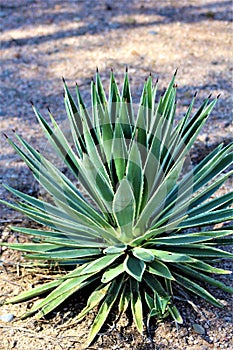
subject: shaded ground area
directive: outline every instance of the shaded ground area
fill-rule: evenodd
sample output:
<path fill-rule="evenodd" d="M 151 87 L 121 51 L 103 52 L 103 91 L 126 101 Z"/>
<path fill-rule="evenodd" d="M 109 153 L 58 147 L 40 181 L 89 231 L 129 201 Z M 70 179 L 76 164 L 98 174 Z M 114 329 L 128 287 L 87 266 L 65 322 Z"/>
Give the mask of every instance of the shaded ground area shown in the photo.
<path fill-rule="evenodd" d="M 229 143 L 232 136 L 232 8 L 231 1 L 196 0 L 160 1 L 147 0 L 121 1 L 116 3 L 112 0 L 100 1 L 60 1 L 2 0 L 0 8 L 1 30 L 1 99 L 0 124 L 1 131 L 11 135 L 13 128 L 25 138 L 38 147 L 44 148 L 44 138 L 31 109 L 31 99 L 45 116 L 49 105 L 58 122 L 62 122 L 66 116 L 63 102 L 61 76 L 64 76 L 72 91 L 77 81 L 85 100 L 90 101 L 89 83 L 98 65 L 104 83 L 107 89 L 110 69 L 114 69 L 118 81 L 122 83 L 125 67 L 128 66 L 135 102 L 138 101 L 145 77 L 151 72 L 155 79 L 160 78 L 160 93 L 168 83 L 174 71 L 178 66 L 178 116 L 183 114 L 195 91 L 199 90 L 196 106 L 211 93 L 215 96 L 221 92 L 221 97 L 217 105 L 198 140 L 195 150 L 191 154 L 193 161 L 197 162 L 215 145 L 221 142 Z M 226 307 L 220 311 L 194 298 L 196 312 L 189 303 L 180 302 L 185 322 L 183 326 L 178 328 L 170 321 L 157 325 L 152 323 L 151 328 L 152 334 L 140 337 L 127 318 L 123 318 L 120 323 L 111 333 L 103 334 L 98 342 L 90 349 L 203 349 L 229 349 L 232 336 L 232 301 L 228 294 L 213 290 L 214 295 L 225 301 Z M 89 315 L 82 323 L 71 326 L 63 325 L 64 321 L 72 322 L 72 317 L 82 308 L 85 298 L 85 292 L 81 299 L 74 297 L 48 318 L 38 323 L 34 319 L 9 323 L 0 322 L 0 349 L 79 349 L 86 337 L 93 315 Z M 26 269 L 21 266 L 22 259 L 19 253 L 3 250 L 1 268 L 0 293 L 2 299 L 49 279 L 57 272 Z M 38 187 L 27 169 L 9 146 L 4 137 L 0 136 L 1 147 L 0 160 L 0 181 L 27 193 L 38 195 Z M 10 233 L 9 224 L 32 225 L 18 214 L 0 205 L 1 213 L 0 224 L 2 241 L 10 241 L 20 239 Z M 29 302 L 16 306 L 3 306 L 0 310 L 0 314 L 11 313 L 18 317 L 30 306 Z M 9 197 L 8 193 L 0 186 L 0 196 L 5 199 Z M 227 191 L 232 184 L 231 180 L 218 192 Z M 110 316 L 109 324 L 113 329 L 114 315 Z M 231 268 L 228 262 L 224 262 L 226 268 Z M 194 324 L 202 326 L 199 330 Z"/>

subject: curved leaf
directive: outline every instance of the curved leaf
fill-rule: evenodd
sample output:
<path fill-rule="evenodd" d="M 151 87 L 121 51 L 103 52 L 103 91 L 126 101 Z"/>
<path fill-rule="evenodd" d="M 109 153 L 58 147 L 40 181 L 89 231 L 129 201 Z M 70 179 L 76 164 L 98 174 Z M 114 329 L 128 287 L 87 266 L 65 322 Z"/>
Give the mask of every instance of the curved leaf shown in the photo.
<path fill-rule="evenodd" d="M 90 263 L 82 270 L 81 274 L 88 274 L 99 271 L 105 268 L 114 262 L 121 254 L 122 253 L 118 253 L 114 254 L 110 254 L 99 258 Z"/>
<path fill-rule="evenodd" d="M 132 251 L 134 256 L 139 259 L 146 262 L 153 261 L 155 257 L 154 256 L 148 249 L 137 247 L 135 247 Z"/>
<path fill-rule="evenodd" d="M 106 296 L 106 294 L 108 291 L 111 284 L 112 283 L 107 283 L 109 284 L 102 285 L 98 287 L 92 292 L 87 301 L 87 304 L 81 312 L 80 312 L 76 318 L 76 320 L 77 320 L 81 321 L 86 314 L 90 311 L 97 305 L 99 304 L 102 299 Z"/>
<path fill-rule="evenodd" d="M 101 305 L 97 315 L 94 320 L 89 334 L 88 341 L 86 345 L 86 347 L 90 345 L 106 320 L 109 313 L 112 307 L 118 296 L 122 286 L 123 280 L 123 278 L 119 279 L 117 279 L 112 282 L 111 285 L 103 302 Z"/>
<path fill-rule="evenodd" d="M 183 287 L 188 290 L 204 299 L 213 305 L 219 307 L 223 307 L 223 305 L 215 298 L 208 292 L 202 287 L 196 283 L 185 277 L 183 277 L 181 276 L 176 273 L 174 273 L 175 278 L 177 282 L 178 283 Z"/>
<path fill-rule="evenodd" d="M 130 281 L 131 297 L 131 308 L 133 316 L 133 318 L 139 332 L 142 334 L 143 328 L 143 313 L 141 297 L 139 287 L 139 283 L 133 279 L 131 277 Z"/>
<path fill-rule="evenodd" d="M 142 279 L 143 274 L 146 267 L 145 263 L 143 261 L 133 257 L 129 256 L 128 255 L 124 261 L 124 268 L 127 273 L 138 281 L 140 282 Z"/>
<path fill-rule="evenodd" d="M 166 279 L 174 280 L 174 278 L 171 273 L 169 269 L 166 265 L 161 262 L 157 260 L 152 262 L 147 265 L 147 269 L 149 273 L 157 275 L 165 278 Z"/>
<path fill-rule="evenodd" d="M 118 265 L 118 266 L 110 268 L 103 274 L 101 281 L 103 283 L 107 283 L 112 280 L 114 279 L 125 271 L 123 263 L 122 263 Z"/>

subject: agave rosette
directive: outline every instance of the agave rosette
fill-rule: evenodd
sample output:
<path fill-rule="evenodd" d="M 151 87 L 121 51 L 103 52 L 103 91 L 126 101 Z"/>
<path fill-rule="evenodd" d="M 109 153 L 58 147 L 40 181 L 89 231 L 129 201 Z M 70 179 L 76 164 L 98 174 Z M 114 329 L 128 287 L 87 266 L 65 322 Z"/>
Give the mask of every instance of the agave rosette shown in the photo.
<path fill-rule="evenodd" d="M 144 316 L 161 318 L 170 315 L 177 323 L 182 323 L 182 318 L 174 303 L 174 297 L 180 289 L 195 294 L 216 306 L 222 306 L 220 302 L 202 286 L 202 281 L 232 294 L 233 289 L 212 277 L 211 274 L 227 274 L 231 272 L 213 266 L 216 259 L 231 258 L 233 255 L 216 247 L 218 244 L 231 244 L 232 226 L 214 225 L 230 221 L 232 217 L 232 192 L 213 198 L 214 194 L 233 172 L 229 168 L 232 161 L 232 143 L 226 146 L 220 145 L 189 171 L 184 174 L 184 162 L 200 131 L 217 101 L 207 98 L 193 114 L 194 96 L 183 118 L 175 124 L 176 96 L 175 73 L 164 94 L 156 101 L 157 81 L 154 86 L 151 75 L 145 82 L 138 110 L 134 111 L 127 71 L 125 77 L 121 94 L 112 71 L 108 100 L 97 70 L 96 80 L 91 82 L 92 110 L 89 114 L 77 87 L 77 103 L 73 98 L 64 80 L 65 103 L 73 142 L 69 141 L 51 114 L 52 127 L 33 106 L 35 113 L 47 137 L 59 156 L 85 190 L 89 197 L 84 196 L 73 182 L 46 158 L 17 134 L 18 144 L 9 138 L 9 142 L 32 171 L 35 177 L 52 197 L 52 203 L 38 199 L 6 186 L 5 187 L 21 200 L 16 203 L 4 203 L 48 228 L 42 229 L 12 227 L 14 231 L 34 236 L 32 243 L 12 243 L 7 246 L 27 253 L 26 258 L 56 262 L 63 265 L 75 265 L 74 270 L 55 280 L 9 299 L 8 303 L 21 302 L 47 292 L 47 297 L 34 305 L 25 316 L 35 314 L 39 318 L 47 314 L 75 292 L 87 286 L 90 294 L 86 307 L 78 314 L 77 321 L 81 319 L 98 304 L 99 308 L 91 328 L 87 344 L 92 342 L 104 323 L 113 305 L 118 305 L 120 314 L 130 308 L 138 330 L 143 331 Z"/>

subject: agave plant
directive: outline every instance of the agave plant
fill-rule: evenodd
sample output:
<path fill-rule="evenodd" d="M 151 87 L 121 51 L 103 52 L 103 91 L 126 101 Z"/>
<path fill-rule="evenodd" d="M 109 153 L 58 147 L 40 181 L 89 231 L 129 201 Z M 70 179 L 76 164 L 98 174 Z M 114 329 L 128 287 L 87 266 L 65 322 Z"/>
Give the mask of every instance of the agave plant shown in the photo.
<path fill-rule="evenodd" d="M 98 305 L 98 312 L 91 327 L 87 345 L 92 342 L 100 330 L 114 305 L 118 306 L 120 315 L 130 308 L 138 331 L 142 334 L 144 322 L 152 317 L 162 318 L 170 315 L 177 323 L 182 323 L 182 318 L 174 302 L 176 296 L 183 291 L 193 293 L 217 307 L 222 307 L 221 303 L 203 287 L 203 282 L 231 293 L 233 289 L 212 277 L 211 274 L 229 274 L 229 272 L 213 266 L 218 259 L 232 258 L 233 254 L 219 249 L 216 245 L 231 244 L 232 225 L 215 225 L 230 221 L 232 217 L 232 193 L 227 193 L 219 197 L 213 195 L 233 172 L 228 169 L 232 159 L 233 145 L 220 145 L 189 171 L 185 171 L 188 154 L 217 100 L 208 98 L 193 112 L 194 96 L 183 118 L 175 123 L 176 97 L 175 73 L 165 93 L 156 101 L 157 82 L 153 85 L 151 74 L 145 82 L 138 109 L 135 111 L 130 91 L 129 77 L 126 71 L 121 94 L 112 71 L 108 100 L 97 70 L 96 80 L 91 82 L 91 114 L 87 110 L 77 86 L 77 102 L 72 96 L 64 80 L 64 100 L 72 136 L 71 143 L 50 113 L 52 127 L 33 105 L 34 111 L 48 139 L 60 157 L 85 191 L 85 195 L 61 170 L 16 133 L 17 143 L 7 137 L 8 141 L 32 171 L 35 177 L 52 197 L 52 203 L 38 199 L 5 185 L 5 187 L 21 200 L 13 203 L 1 201 L 24 214 L 31 219 L 45 226 L 43 229 L 12 227 L 15 231 L 35 237 L 31 243 L 17 243 L 3 244 L 26 253 L 25 258 L 54 262 L 64 265 L 75 266 L 73 270 L 48 283 L 9 299 L 7 303 L 21 302 L 45 293 L 46 297 L 34 305 L 24 317 L 35 314 L 38 319 L 49 313 L 74 293 L 88 286 L 89 296 L 86 307 L 77 315 L 77 320 L 82 320 L 88 312 Z"/>

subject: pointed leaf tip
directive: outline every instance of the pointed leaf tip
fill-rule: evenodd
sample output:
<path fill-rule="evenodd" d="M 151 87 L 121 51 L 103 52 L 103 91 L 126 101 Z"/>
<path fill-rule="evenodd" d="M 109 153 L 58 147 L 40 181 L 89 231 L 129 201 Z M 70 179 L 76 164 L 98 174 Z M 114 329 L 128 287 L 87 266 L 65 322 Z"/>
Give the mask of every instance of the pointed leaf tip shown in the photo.
<path fill-rule="evenodd" d="M 192 96 L 195 98 L 197 96 L 198 92 L 199 91 L 195 91 L 194 95 Z"/>
<path fill-rule="evenodd" d="M 177 67 L 174 73 L 174 76 L 176 76 L 178 71 L 178 69 Z"/>
<path fill-rule="evenodd" d="M 7 134 L 3 133 L 4 136 L 7 140 L 8 138 Z"/>
<path fill-rule="evenodd" d="M 126 66 L 125 71 L 127 74 L 128 70 L 128 66 Z"/>
<path fill-rule="evenodd" d="M 221 93 L 219 93 L 216 98 L 219 99 L 221 95 Z"/>
<path fill-rule="evenodd" d="M 33 101 L 30 100 L 30 102 L 32 106 L 33 108 L 34 106 L 34 105 Z"/>
<path fill-rule="evenodd" d="M 96 73 L 99 73 L 99 70 L 97 65 L 96 69 Z"/>

